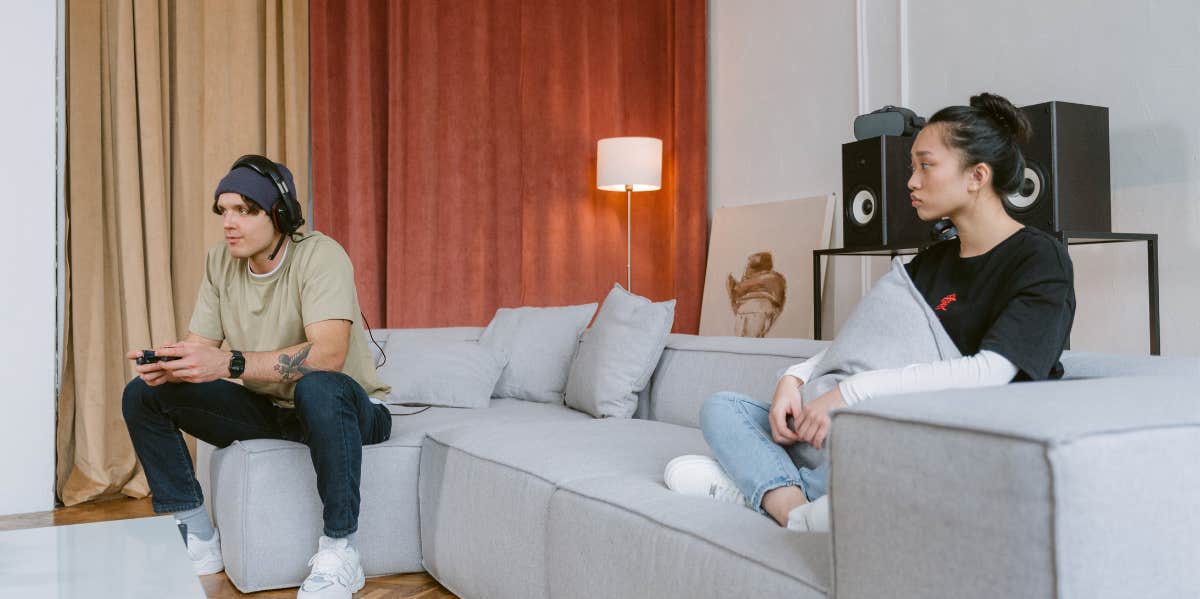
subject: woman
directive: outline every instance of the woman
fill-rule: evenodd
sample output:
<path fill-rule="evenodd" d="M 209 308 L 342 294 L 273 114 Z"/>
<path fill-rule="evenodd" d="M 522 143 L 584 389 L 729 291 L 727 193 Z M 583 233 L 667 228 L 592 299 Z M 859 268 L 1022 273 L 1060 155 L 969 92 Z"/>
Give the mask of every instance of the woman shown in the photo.
<path fill-rule="evenodd" d="M 1075 308 L 1072 265 L 1064 247 L 1048 234 L 1022 225 L 1006 213 L 1002 198 L 1017 191 L 1024 178 L 1024 162 L 1018 145 L 1027 141 L 1032 131 L 1024 114 L 1003 97 L 986 93 L 971 97 L 970 106 L 952 106 L 936 112 L 914 141 L 909 186 L 913 209 L 927 223 L 948 217 L 957 229 L 958 238 L 938 243 L 919 253 L 905 268 L 964 357 L 857 374 L 804 406 L 799 391 L 823 355 L 792 367 L 779 380 L 770 406 L 736 393 L 718 393 L 706 401 L 701 411 L 701 429 L 715 456 L 682 456 L 668 464 L 665 475 L 668 487 L 687 494 L 705 495 L 746 505 L 772 517 L 778 524 L 801 530 L 828 530 L 828 509 L 825 501 L 827 466 L 799 468 L 794 457 L 801 443 L 820 449 L 828 434 L 831 410 L 883 395 L 1006 384 L 1011 381 L 1062 378 L 1059 358 L 1069 335 Z"/>

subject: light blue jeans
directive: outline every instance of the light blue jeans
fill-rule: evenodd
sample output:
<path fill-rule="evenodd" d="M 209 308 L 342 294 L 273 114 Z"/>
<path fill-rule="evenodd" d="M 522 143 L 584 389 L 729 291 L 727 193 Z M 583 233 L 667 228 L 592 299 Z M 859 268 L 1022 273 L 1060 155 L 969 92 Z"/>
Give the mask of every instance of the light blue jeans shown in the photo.
<path fill-rule="evenodd" d="M 700 412 L 700 426 L 706 441 L 712 449 L 717 460 L 742 492 L 749 498 L 753 508 L 765 514 L 761 506 L 763 495 L 773 489 L 789 485 L 799 486 L 811 502 L 827 493 L 828 465 L 827 460 L 815 469 L 800 467 L 792 451 L 801 445 L 782 446 L 772 441 L 769 420 L 769 406 L 745 395 L 731 392 L 720 392 L 707 399 Z"/>

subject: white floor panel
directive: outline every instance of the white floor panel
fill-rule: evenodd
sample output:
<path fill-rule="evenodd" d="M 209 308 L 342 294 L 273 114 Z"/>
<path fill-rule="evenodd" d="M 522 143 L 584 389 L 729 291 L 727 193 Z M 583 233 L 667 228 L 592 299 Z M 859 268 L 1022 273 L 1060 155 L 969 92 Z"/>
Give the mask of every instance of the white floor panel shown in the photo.
<path fill-rule="evenodd" d="M 183 541 L 171 516 L 158 517 L 0 532 L 0 598 L 25 598 L 42 597 L 62 599 L 137 599 L 144 598 L 203 599 L 205 595 L 198 577 L 193 574 Z"/>

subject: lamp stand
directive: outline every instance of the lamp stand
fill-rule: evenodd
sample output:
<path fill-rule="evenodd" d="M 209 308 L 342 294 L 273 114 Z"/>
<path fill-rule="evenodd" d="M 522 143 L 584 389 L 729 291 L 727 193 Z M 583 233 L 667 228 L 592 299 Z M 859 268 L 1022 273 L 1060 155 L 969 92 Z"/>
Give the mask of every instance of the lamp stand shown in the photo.
<path fill-rule="evenodd" d="M 627 285 L 626 290 L 632 293 L 631 282 L 631 229 L 632 225 L 631 214 L 631 197 L 633 189 L 632 185 L 627 184 L 625 187 L 627 198 Z"/>

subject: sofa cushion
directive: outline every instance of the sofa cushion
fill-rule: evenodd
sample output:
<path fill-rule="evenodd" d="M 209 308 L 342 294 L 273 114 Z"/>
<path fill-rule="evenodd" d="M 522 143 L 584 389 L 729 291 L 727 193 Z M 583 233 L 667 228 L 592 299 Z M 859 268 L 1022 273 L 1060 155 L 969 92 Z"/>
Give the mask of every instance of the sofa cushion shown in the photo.
<path fill-rule="evenodd" d="M 492 392 L 508 360 L 507 355 L 501 351 L 485 347 L 473 341 L 431 343 L 420 348 L 409 347 L 399 351 L 394 350 L 385 364 L 379 368 L 380 378 L 390 381 L 391 389 L 385 401 L 396 404 L 414 404 L 466 408 L 487 408 Z"/>
<path fill-rule="evenodd" d="M 545 599 L 548 595 L 545 583 L 545 515 L 555 485 L 514 469 L 427 438 L 422 449 L 419 481 L 420 535 L 423 568 L 459 597 Z"/>
<path fill-rule="evenodd" d="M 477 342 L 484 328 L 480 327 L 442 327 L 438 328 L 402 329 L 373 329 L 369 331 L 370 338 L 374 340 L 370 347 L 375 365 L 383 362 L 384 354 L 390 357 L 394 353 L 402 353 L 419 349 L 432 343 Z M 379 374 L 382 381 L 395 387 L 396 381 L 389 380 L 389 374 L 381 370 Z"/>
<path fill-rule="evenodd" d="M 307 560 L 317 551 L 317 540 L 322 530 L 322 505 L 316 489 L 316 479 L 308 449 L 303 444 L 273 440 L 249 440 L 211 452 L 211 486 L 204 491 L 222 538 L 222 551 L 227 575 L 239 590 L 248 592 L 299 585 L 308 574 Z M 420 570 L 420 551 L 417 542 L 417 505 L 414 481 L 418 473 L 419 447 L 380 444 L 364 447 L 362 462 L 360 524 L 356 543 L 362 551 L 362 565 L 367 576 Z"/>
<path fill-rule="evenodd" d="M 1075 351 L 1065 351 L 1061 359 L 1065 372 L 1064 379 L 1167 375 L 1172 376 L 1200 376 L 1200 356 L 1153 356 L 1141 354 L 1121 354 Z"/>
<path fill-rule="evenodd" d="M 426 434 L 479 423 L 491 423 L 501 426 L 518 423 L 555 422 L 572 421 L 586 422 L 591 420 L 588 416 L 560 405 L 541 404 L 510 398 L 494 398 L 487 410 L 464 410 L 436 407 L 425 409 L 393 406 L 393 426 L 390 438 L 384 444 L 420 448 Z M 402 415 L 402 411 L 407 409 L 411 415 Z"/>
<path fill-rule="evenodd" d="M 698 428 L 700 407 L 709 396 L 722 391 L 736 391 L 769 403 L 779 377 L 787 367 L 803 361 L 829 346 L 831 342 L 796 339 L 753 339 L 733 337 L 706 337 L 675 334 L 668 337 L 667 344 L 639 408 L 639 417 Z"/>
<path fill-rule="evenodd" d="M 222 536 L 223 555 L 230 579 L 243 592 L 300 585 L 308 572 L 306 562 L 315 551 L 322 520 L 322 510 L 308 448 L 302 444 L 277 440 L 250 440 L 220 450 L 200 441 L 198 451 L 199 479 Z M 433 407 L 411 416 L 393 416 L 392 436 L 383 443 L 363 447 L 360 524 L 358 541 L 367 575 L 422 571 L 420 560 L 417 483 L 422 438 L 428 431 L 443 430 L 483 420 L 501 426 L 540 421 L 592 421 L 588 416 L 566 408 L 511 399 L 495 399 L 486 411 Z"/>
<path fill-rule="evenodd" d="M 494 390 L 494 396 L 515 398 L 546 403 L 562 403 L 569 369 L 578 348 L 579 338 L 595 313 L 597 304 L 591 303 L 577 306 L 500 308 L 480 338 L 480 345 L 504 351 L 510 358 Z"/>
<path fill-rule="evenodd" d="M 509 422 L 479 422 L 471 426 L 455 427 L 432 431 L 428 434 L 429 440 L 507 467 L 522 471 L 557 485 L 578 478 L 637 473 L 660 477 L 669 459 L 687 453 L 708 453 L 708 448 L 698 430 L 638 419 L 588 419 L 571 421 Z"/>
<path fill-rule="evenodd" d="M 421 528 L 424 565 L 446 587 L 466 597 L 629 596 L 624 590 L 646 582 L 642 577 L 627 583 L 611 580 L 634 562 L 652 556 L 666 566 L 688 568 L 678 560 L 687 555 L 738 581 L 760 580 L 747 588 L 788 591 L 791 596 L 823 597 L 828 586 L 828 536 L 791 534 L 752 510 L 703 498 L 686 497 L 667 490 L 661 476 L 667 462 L 678 455 L 709 452 L 698 430 L 645 420 L 606 419 L 585 421 L 496 424 L 488 422 L 432 432 L 426 440 L 421 459 Z M 693 596 L 710 577 L 700 576 L 663 596 Z M 589 582 L 570 582 L 576 574 Z M 666 547 L 683 552 L 671 557 Z"/>
<path fill-rule="evenodd" d="M 549 590 L 552 597 L 596 598 L 611 597 L 653 597 L 687 599 L 695 597 L 779 597 L 825 599 L 831 587 L 830 535 L 826 533 L 798 533 L 780 527 L 764 516 L 746 508 L 699 497 L 683 496 L 666 488 L 660 477 L 643 474 L 581 479 L 565 483 L 551 499 L 548 525 Z"/>
<path fill-rule="evenodd" d="M 838 593 L 856 597 L 956 596 L 961 597 L 1200 597 L 1200 572 L 1194 566 L 1200 550 L 1200 521 L 1194 499 L 1200 495 L 1200 470 L 1193 465 L 1200 450 L 1200 378 L 1140 377 L 1013 384 L 1009 386 L 883 398 L 834 413 L 831 440 L 831 498 Z"/>
<path fill-rule="evenodd" d="M 675 300 L 653 303 L 648 299 L 629 293 L 616 284 L 604 301 L 593 326 L 583 337 L 578 354 L 571 365 L 566 390 L 566 405 L 598 417 L 630 418 L 638 407 L 638 395 L 646 386 L 661 355 L 674 321 Z"/>

